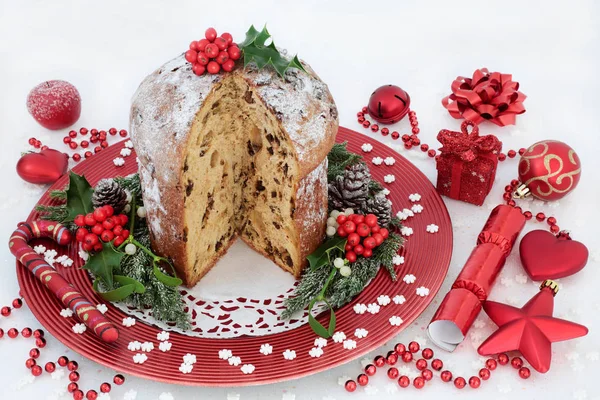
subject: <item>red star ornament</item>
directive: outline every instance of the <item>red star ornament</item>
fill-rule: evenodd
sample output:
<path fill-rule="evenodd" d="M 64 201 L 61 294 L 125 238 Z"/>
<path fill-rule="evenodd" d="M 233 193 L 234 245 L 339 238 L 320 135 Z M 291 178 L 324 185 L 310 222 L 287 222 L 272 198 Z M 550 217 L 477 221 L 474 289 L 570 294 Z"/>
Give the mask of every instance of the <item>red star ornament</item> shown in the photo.
<path fill-rule="evenodd" d="M 553 317 L 554 296 L 558 291 L 558 285 L 552 281 L 545 281 L 542 285 L 540 291 L 520 309 L 504 304 L 490 301 L 486 301 L 483 307 L 490 319 L 500 328 L 482 343 L 478 350 L 479 354 L 484 356 L 497 354 L 509 351 L 518 350 L 534 369 L 541 373 L 545 373 L 549 370 L 551 362 L 551 343 L 558 342 L 584 336 L 588 333 L 588 329 L 582 325 Z"/>

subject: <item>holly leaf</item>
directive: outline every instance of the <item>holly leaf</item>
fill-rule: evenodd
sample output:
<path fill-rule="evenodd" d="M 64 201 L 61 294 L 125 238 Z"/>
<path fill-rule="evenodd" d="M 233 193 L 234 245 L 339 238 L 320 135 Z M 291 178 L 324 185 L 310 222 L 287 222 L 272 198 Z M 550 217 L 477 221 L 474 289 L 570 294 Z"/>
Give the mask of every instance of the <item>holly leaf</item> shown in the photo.
<path fill-rule="evenodd" d="M 309 304 L 308 311 L 309 315 L 308 322 L 312 329 L 317 335 L 327 339 L 331 337 L 335 331 L 336 322 L 336 318 L 334 310 L 328 302 L 324 302 L 328 307 L 330 314 L 330 318 L 329 323 L 327 329 L 310 313 L 316 301 L 314 300 Z"/>
<path fill-rule="evenodd" d="M 272 65 L 278 74 L 283 78 L 288 68 L 295 68 L 307 72 L 296 55 L 290 60 L 286 59 L 277 49 L 272 38 L 265 25 L 260 32 L 252 25 L 246 34 L 246 38 L 239 46 L 243 52 L 244 58 L 244 67 L 254 61 L 260 70 L 268 65 Z"/>
<path fill-rule="evenodd" d="M 67 216 L 63 222 L 73 222 L 76 216 L 82 214 L 84 215 L 93 211 L 92 200 L 93 189 L 85 177 L 76 174 L 70 171 L 69 176 L 69 184 L 66 190 L 66 200 Z"/>
<path fill-rule="evenodd" d="M 109 243 L 103 243 L 103 250 L 92 255 L 83 267 L 85 269 L 91 272 L 104 283 L 107 289 L 112 290 L 114 287 L 114 279 L 113 275 L 115 271 L 120 272 L 120 265 L 121 261 L 124 256 L 124 253 L 119 252 Z"/>
<path fill-rule="evenodd" d="M 330 258 L 330 254 L 334 249 L 338 249 L 343 252 L 345 248 L 346 243 L 346 239 L 338 236 L 335 236 L 327 240 L 312 253 L 307 257 L 308 262 L 309 260 L 310 267 L 313 271 L 331 262 Z"/>

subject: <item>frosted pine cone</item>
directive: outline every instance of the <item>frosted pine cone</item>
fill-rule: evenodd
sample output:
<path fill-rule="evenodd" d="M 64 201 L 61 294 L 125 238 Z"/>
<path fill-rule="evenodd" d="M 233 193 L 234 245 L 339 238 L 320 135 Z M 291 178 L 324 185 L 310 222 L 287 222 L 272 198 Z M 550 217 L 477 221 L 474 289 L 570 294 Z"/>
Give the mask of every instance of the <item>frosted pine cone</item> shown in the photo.
<path fill-rule="evenodd" d="M 92 204 L 94 208 L 110 205 L 114 208 L 114 214 L 120 214 L 127 204 L 127 193 L 118 183 L 111 179 L 101 179 L 95 187 L 92 197 Z"/>
<path fill-rule="evenodd" d="M 369 189 L 369 183 L 371 180 L 371 176 L 367 166 L 363 163 L 357 163 L 345 170 L 344 175 L 336 176 L 334 181 L 328 184 L 329 204 L 329 209 L 360 208 L 367 200 Z"/>
<path fill-rule="evenodd" d="M 386 227 L 390 223 L 391 219 L 391 214 L 392 210 L 391 203 L 384 194 L 380 192 L 373 196 L 368 199 L 361 210 L 365 214 L 373 214 L 377 216 L 378 222 L 381 226 Z"/>

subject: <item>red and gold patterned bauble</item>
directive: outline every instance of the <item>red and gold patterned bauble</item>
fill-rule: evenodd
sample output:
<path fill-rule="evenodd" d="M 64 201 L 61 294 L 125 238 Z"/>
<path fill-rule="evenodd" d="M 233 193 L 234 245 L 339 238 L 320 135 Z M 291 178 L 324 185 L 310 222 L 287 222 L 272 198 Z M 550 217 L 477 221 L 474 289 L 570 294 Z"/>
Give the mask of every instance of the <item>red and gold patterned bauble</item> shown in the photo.
<path fill-rule="evenodd" d="M 30 183 L 40 184 L 55 183 L 61 176 L 67 172 L 68 164 L 68 158 L 67 154 L 51 149 L 46 149 L 36 153 L 30 153 L 26 154 L 19 159 L 16 168 L 18 175 L 24 180 Z"/>
<path fill-rule="evenodd" d="M 384 85 L 375 90 L 369 99 L 368 108 L 369 115 L 376 121 L 383 124 L 392 124 L 399 121 L 409 112 L 410 102 L 410 97 L 407 92 L 395 85 Z"/>
<path fill-rule="evenodd" d="M 530 194 L 544 201 L 551 201 L 560 199 L 572 191 L 578 184 L 581 173 L 581 166 L 580 159 L 572 148 L 563 142 L 551 140 L 544 140 L 536 143 L 529 147 L 520 159 L 518 167 L 519 179 L 522 184 L 516 193 L 520 198 Z"/>

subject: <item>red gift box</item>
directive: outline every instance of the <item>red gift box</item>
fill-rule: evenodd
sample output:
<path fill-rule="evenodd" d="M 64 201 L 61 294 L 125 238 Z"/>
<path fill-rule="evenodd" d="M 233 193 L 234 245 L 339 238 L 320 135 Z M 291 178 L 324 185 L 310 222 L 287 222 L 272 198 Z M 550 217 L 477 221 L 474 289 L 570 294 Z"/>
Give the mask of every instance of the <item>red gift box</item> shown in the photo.
<path fill-rule="evenodd" d="M 501 152 L 502 144 L 495 135 L 479 136 L 479 129 L 472 121 L 464 121 L 461 125 L 461 132 L 442 130 L 438 133 L 437 139 L 442 145 L 437 161 L 438 176 L 437 181 L 437 191 L 442 195 L 477 205 L 482 205 L 494 182 L 498 160 L 497 156 Z M 471 132 L 467 131 L 470 125 L 472 128 Z"/>

